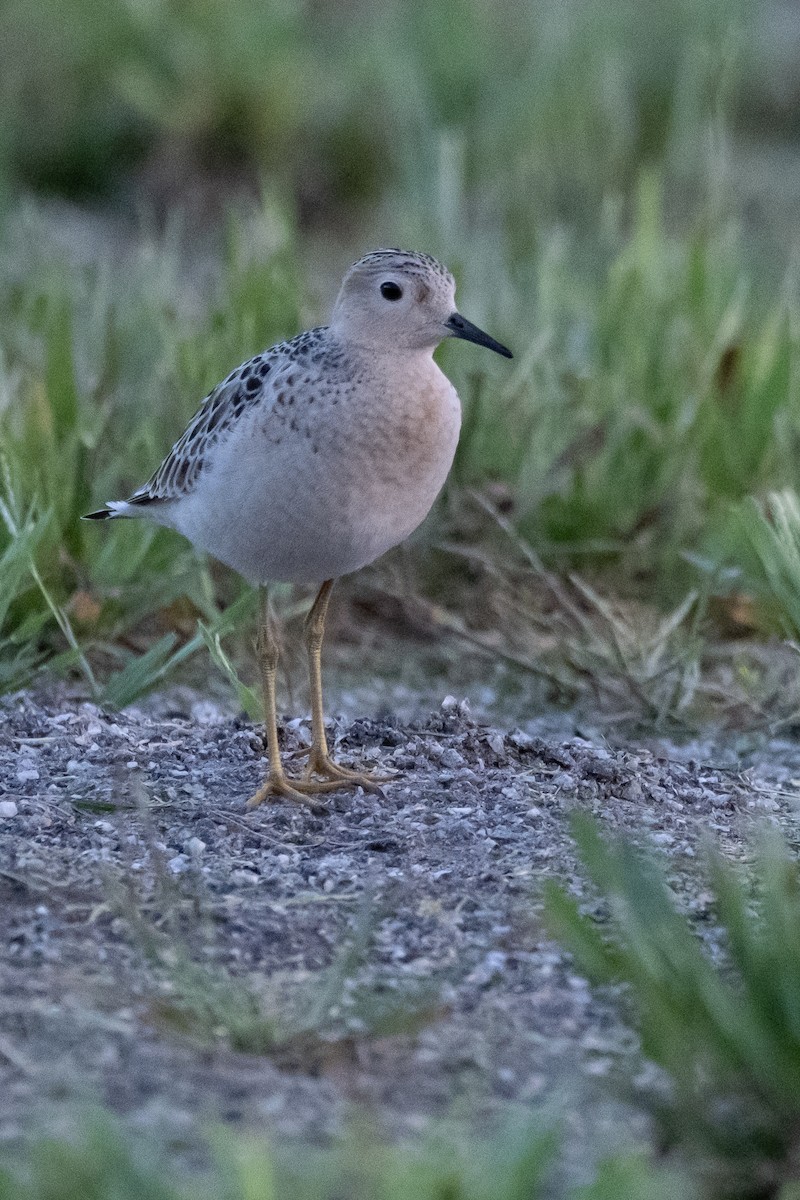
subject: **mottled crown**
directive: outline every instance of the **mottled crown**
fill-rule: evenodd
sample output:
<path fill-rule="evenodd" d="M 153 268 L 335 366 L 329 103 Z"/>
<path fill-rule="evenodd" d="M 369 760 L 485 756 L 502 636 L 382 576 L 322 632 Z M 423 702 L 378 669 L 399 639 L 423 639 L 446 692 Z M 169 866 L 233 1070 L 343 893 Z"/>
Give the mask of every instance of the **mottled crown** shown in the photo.
<path fill-rule="evenodd" d="M 408 274 L 428 277 L 432 274 L 440 277 L 450 285 L 454 287 L 454 281 L 450 272 L 432 256 L 422 253 L 394 248 L 381 248 L 365 255 L 351 266 L 347 274 L 365 269 L 401 271 Z"/>

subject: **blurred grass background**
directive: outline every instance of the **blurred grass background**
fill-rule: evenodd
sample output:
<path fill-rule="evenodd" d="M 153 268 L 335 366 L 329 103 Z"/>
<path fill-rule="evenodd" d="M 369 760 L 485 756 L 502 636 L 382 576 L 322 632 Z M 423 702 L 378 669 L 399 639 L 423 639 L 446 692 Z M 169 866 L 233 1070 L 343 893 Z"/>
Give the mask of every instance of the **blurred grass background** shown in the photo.
<path fill-rule="evenodd" d="M 193 624 L 199 614 L 215 636 L 237 585 L 172 536 L 137 524 L 102 532 L 77 522 L 81 513 L 147 478 L 208 389 L 248 354 L 325 317 L 342 269 L 378 243 L 409 245 L 437 254 L 456 271 L 461 309 L 515 349 L 513 368 L 447 344 L 439 356 L 465 402 L 465 427 L 449 497 L 412 556 L 419 588 L 469 617 L 478 573 L 440 545 L 484 543 L 498 533 L 489 518 L 478 528 L 464 490 L 477 487 L 557 576 L 577 569 L 617 600 L 663 609 L 684 603 L 695 676 L 706 637 L 796 628 L 796 617 L 772 584 L 787 575 L 786 541 L 772 537 L 770 495 L 798 488 L 800 433 L 797 234 L 800 211 L 800 13 L 775 0 L 612 0 L 600 6 L 587 0 L 410 0 L 385 4 L 188 0 L 7 0 L 0 10 L 0 417 L 4 478 L 0 530 L 0 686 L 15 687 L 45 662 L 82 674 L 95 696 L 118 703 L 159 682 L 202 641 Z"/>

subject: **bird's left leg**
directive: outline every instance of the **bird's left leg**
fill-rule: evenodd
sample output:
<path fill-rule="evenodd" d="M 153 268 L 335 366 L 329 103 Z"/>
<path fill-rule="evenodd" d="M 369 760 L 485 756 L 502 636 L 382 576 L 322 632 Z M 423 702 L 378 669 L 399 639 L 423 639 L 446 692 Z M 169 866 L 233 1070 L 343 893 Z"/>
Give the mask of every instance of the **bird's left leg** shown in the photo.
<path fill-rule="evenodd" d="M 285 774 L 281 760 L 277 731 L 275 681 L 278 662 L 278 647 L 272 626 L 267 589 L 263 586 L 260 591 L 260 611 L 256 649 L 262 680 L 265 716 L 265 727 L 269 764 L 268 774 L 265 781 L 247 803 L 248 810 L 254 808 L 265 802 L 287 799 L 301 803 L 317 811 L 323 811 L 321 805 L 308 794 L 316 790 L 334 790 L 330 786 L 313 789 L 305 781 L 289 780 Z"/>
<path fill-rule="evenodd" d="M 305 781 L 315 777 L 338 782 L 343 786 L 362 787 L 367 791 L 380 792 L 378 784 L 391 781 L 389 777 L 378 777 L 362 772 L 353 771 L 334 762 L 330 756 L 325 732 L 321 672 L 321 653 L 325 621 L 333 580 L 327 580 L 322 585 L 307 617 L 305 627 L 305 638 L 308 657 L 311 695 L 312 725 L 312 744 L 304 777 Z"/>

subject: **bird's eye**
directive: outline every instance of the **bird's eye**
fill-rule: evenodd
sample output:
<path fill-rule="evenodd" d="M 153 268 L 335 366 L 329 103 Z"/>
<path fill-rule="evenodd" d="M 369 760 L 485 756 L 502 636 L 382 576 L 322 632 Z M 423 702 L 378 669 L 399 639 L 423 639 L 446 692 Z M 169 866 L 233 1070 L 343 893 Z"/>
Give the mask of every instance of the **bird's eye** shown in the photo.
<path fill-rule="evenodd" d="M 393 281 L 386 281 L 380 285 L 380 290 L 381 294 L 386 300 L 393 301 L 401 299 L 403 294 L 401 287 Z"/>

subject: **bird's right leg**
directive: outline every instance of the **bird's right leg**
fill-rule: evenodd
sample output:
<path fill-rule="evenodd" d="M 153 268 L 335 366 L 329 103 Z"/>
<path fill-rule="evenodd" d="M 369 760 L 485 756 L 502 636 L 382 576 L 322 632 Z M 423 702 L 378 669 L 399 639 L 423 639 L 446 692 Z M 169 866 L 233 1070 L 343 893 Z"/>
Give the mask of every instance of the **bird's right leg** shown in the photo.
<path fill-rule="evenodd" d="M 325 811 L 313 798 L 294 787 L 285 774 L 281 760 L 277 731 L 275 682 L 278 662 L 278 648 L 273 629 L 267 589 L 263 586 L 260 590 L 259 620 L 256 643 L 256 649 L 262 683 L 269 768 L 267 778 L 258 790 L 247 802 L 247 808 L 252 809 L 265 802 L 273 802 L 281 798 L 292 800 L 303 804 L 317 811 Z M 302 788 L 304 783 L 297 781 Z"/>
<path fill-rule="evenodd" d="M 352 770 L 333 761 L 328 750 L 324 720 L 321 668 L 321 653 L 326 615 L 333 581 L 329 580 L 322 584 L 306 620 L 306 644 L 308 656 L 311 693 L 312 727 L 312 740 L 307 767 L 302 781 L 309 789 L 315 787 L 326 790 L 349 787 L 358 787 L 382 795 L 379 783 L 391 782 L 394 776 L 374 776 L 366 772 Z M 316 776 L 321 776 L 323 782 L 315 782 Z"/>

